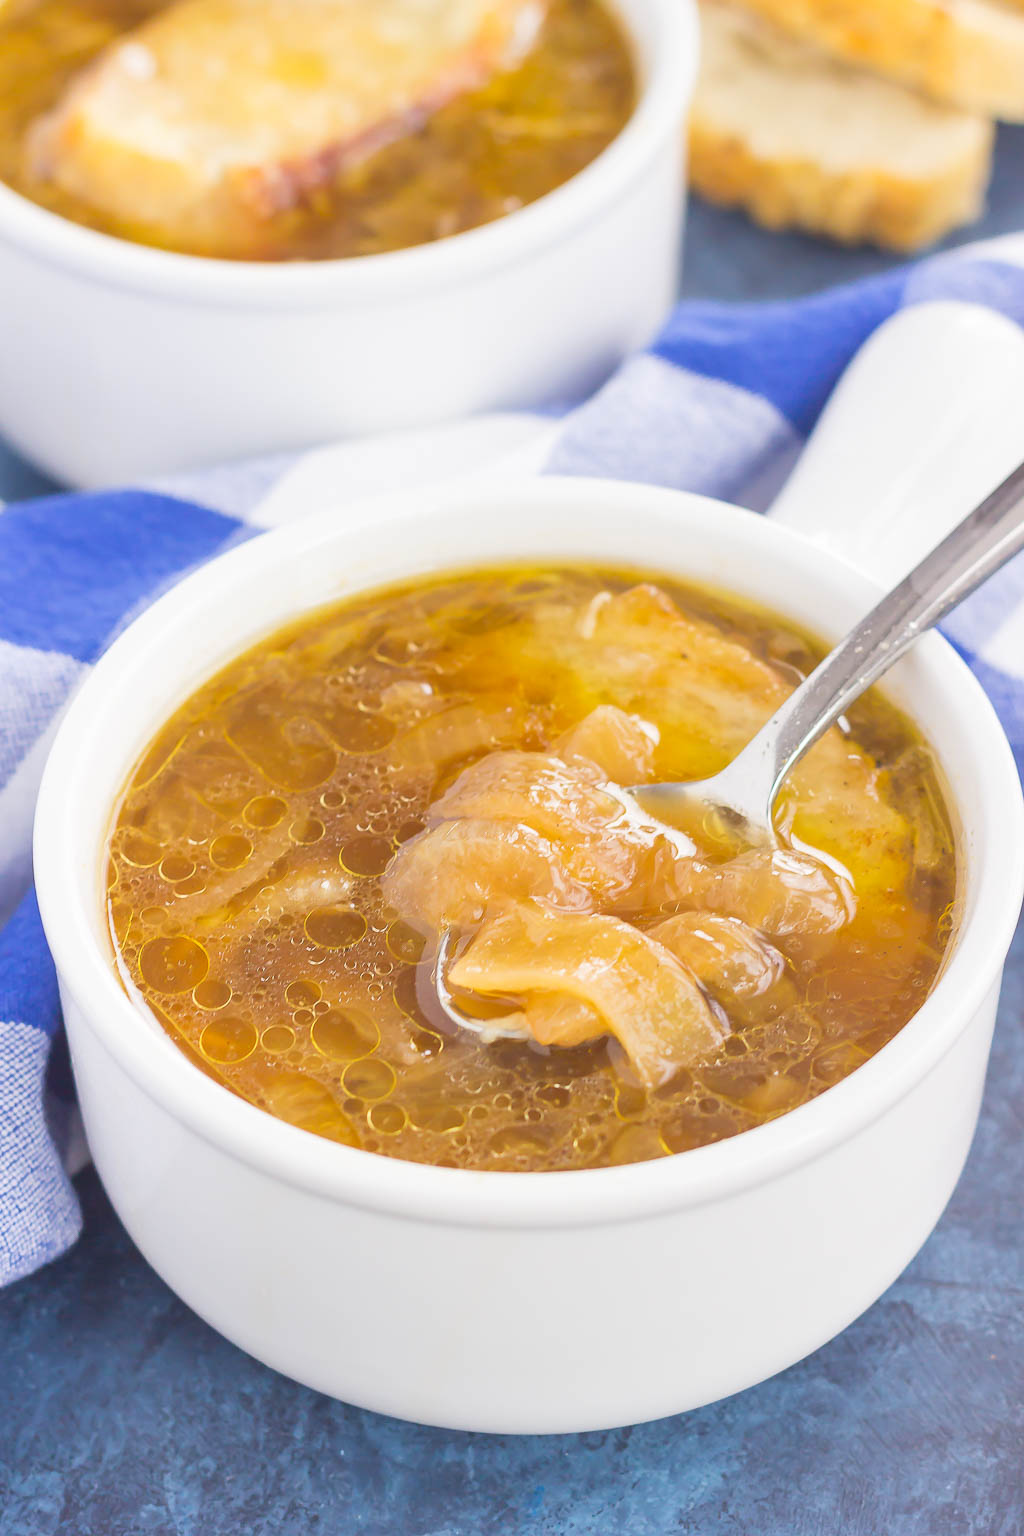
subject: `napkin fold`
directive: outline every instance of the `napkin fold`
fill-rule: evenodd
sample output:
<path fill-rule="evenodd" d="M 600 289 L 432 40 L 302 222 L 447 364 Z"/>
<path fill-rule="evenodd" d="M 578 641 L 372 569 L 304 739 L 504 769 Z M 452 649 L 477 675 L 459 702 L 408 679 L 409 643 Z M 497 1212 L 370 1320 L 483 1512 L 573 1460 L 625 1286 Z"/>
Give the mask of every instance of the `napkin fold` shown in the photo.
<path fill-rule="evenodd" d="M 25 1275 L 64 1252 L 80 1233 L 81 1216 L 67 1169 L 74 1156 L 74 1116 L 62 1039 L 58 992 L 31 884 L 31 817 L 41 770 L 63 706 L 83 676 L 123 625 L 189 569 L 278 521 L 296 504 L 296 485 L 339 504 L 354 496 L 497 465 L 510 471 L 602 475 L 687 489 L 752 505 L 762 487 L 797 454 L 847 363 L 879 324 L 902 306 L 942 297 L 989 306 L 1024 326 L 1024 270 L 995 243 L 955 252 L 799 301 L 761 304 L 681 303 L 649 350 L 629 358 L 592 398 L 559 415 L 482 418 L 440 429 L 227 466 L 138 488 L 46 498 L 9 506 L 0 513 L 0 1114 L 0 1285 Z M 1021 762 L 1024 750 L 1024 566 L 1018 561 L 954 615 L 946 630 L 991 694 Z"/>

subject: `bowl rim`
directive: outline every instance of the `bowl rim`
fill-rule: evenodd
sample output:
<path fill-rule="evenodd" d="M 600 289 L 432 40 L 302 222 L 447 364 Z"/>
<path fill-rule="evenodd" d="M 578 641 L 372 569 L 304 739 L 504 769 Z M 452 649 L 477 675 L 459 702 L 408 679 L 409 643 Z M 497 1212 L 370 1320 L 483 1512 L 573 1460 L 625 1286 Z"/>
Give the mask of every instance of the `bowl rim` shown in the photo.
<path fill-rule="evenodd" d="M 96 664 L 67 708 L 44 769 L 35 818 L 34 857 L 38 903 L 65 1002 L 72 1002 L 109 1054 L 152 1102 L 221 1152 L 304 1192 L 378 1212 L 459 1226 L 532 1227 L 595 1225 L 659 1215 L 716 1200 L 769 1181 L 828 1152 L 885 1114 L 918 1085 L 959 1039 L 998 982 L 1024 894 L 1024 796 L 1011 750 L 988 697 L 951 645 L 935 632 L 920 639 L 913 658 L 942 689 L 962 739 L 978 744 L 970 759 L 982 836 L 966 867 L 977 891 L 973 915 L 962 927 L 931 994 L 893 1039 L 856 1071 L 814 1099 L 765 1124 L 718 1143 L 652 1161 L 609 1168 L 528 1173 L 441 1168 L 338 1145 L 280 1121 L 204 1075 L 157 1028 L 139 1028 L 139 1015 L 94 936 L 95 910 L 75 893 L 87 862 L 96 879 L 97 849 L 75 861 L 73 793 L 92 794 L 88 760 L 103 751 L 102 713 L 117 696 L 119 670 L 134 664 L 227 591 L 242 591 L 248 573 L 273 571 L 360 531 L 381 537 L 395 520 L 419 521 L 437 511 L 478 510 L 487 483 L 477 479 L 467 486 L 369 499 L 339 520 L 335 511 L 321 512 L 236 546 L 183 578 L 131 623 Z M 686 492 L 610 480 L 543 476 L 490 488 L 492 496 L 619 511 L 642 500 L 650 517 L 715 526 L 750 549 L 752 559 L 781 559 L 793 574 L 839 584 L 867 606 L 880 595 L 880 586 L 793 530 L 729 504 Z M 238 639 L 233 655 L 257 641 Z M 289 621 L 278 617 L 267 633 Z M 206 677 L 222 663 L 211 659 Z"/>
<path fill-rule="evenodd" d="M 659 30 L 646 62 L 636 59 L 642 73 L 639 97 L 628 121 L 604 150 L 568 180 L 532 202 L 496 220 L 438 241 L 384 253 L 313 261 L 257 262 L 190 255 L 146 246 L 86 227 L 44 208 L 0 181 L 0 236 L 32 258 L 107 286 L 225 308 L 293 308 L 339 300 L 393 300 L 471 280 L 524 260 L 558 242 L 567 231 L 594 221 L 628 195 L 629 188 L 672 133 L 679 133 L 695 79 L 699 52 L 699 28 L 695 0 L 605 0 L 615 11 L 637 55 L 641 49 L 631 8 L 648 12 Z"/>

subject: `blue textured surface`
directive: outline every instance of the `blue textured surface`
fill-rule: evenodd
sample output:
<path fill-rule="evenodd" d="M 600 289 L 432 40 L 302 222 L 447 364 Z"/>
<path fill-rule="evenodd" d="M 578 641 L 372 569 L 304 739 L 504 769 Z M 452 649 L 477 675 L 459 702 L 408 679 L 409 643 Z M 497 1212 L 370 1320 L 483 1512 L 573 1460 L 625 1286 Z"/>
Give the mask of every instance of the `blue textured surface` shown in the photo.
<path fill-rule="evenodd" d="M 45 943 L 38 906 L 33 889 L 26 895 L 15 915 L 8 920 L 0 931 L 0 947 L 7 955 L 7 964 L 0 971 L 0 1021 L 30 1019 L 51 1038 L 62 1025 L 56 976 L 51 968 L 40 968 L 34 959 L 39 953 L 39 946 Z"/>
<path fill-rule="evenodd" d="M 128 490 L 77 497 L 38 498 L 13 509 L 0 522 L 0 640 L 16 645 L 42 645 L 86 662 L 96 659 L 120 621 L 144 597 L 180 574 L 185 563 L 208 559 L 241 529 L 238 521 L 210 509 L 150 492 Z M 60 548 L 60 580 L 53 580 L 53 546 Z M 96 581 L 98 556 L 102 559 L 103 586 Z"/>
<path fill-rule="evenodd" d="M 1008 971 L 981 1126 L 966 1173 L 939 1227 L 916 1261 L 875 1307 L 831 1344 L 773 1381 L 691 1415 L 608 1434 L 517 1440 L 444 1433 L 365 1414 L 299 1388 L 245 1357 L 191 1314 L 148 1269 L 119 1225 L 91 1171 L 78 1180 L 86 1211 L 86 1234 L 71 1255 L 0 1295 L 0 1536 L 521 1536 L 965 1536 L 1023 1536 L 1024 1502 L 1024 935 L 1018 935 Z M 798 236 L 766 237 L 732 215 L 697 207 L 691 221 L 686 291 L 708 297 L 780 297 L 884 269 L 888 260 L 871 252 L 844 252 Z M 974 234 L 1024 226 L 1024 129 L 1003 132 L 989 218 Z M 0 448 L 0 495 L 22 496 L 51 487 Z M 619 1323 L 609 1319 L 610 1340 L 618 1348 L 636 1347 Z M 758 1306 L 754 1266 L 749 1304 Z"/>

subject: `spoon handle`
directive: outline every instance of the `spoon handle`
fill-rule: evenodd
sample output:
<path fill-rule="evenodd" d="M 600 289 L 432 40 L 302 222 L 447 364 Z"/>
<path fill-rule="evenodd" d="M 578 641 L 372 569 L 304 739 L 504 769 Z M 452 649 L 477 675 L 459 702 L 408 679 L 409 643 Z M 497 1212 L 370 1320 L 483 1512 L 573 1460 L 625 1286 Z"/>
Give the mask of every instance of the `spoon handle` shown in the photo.
<path fill-rule="evenodd" d="M 772 717 L 726 772 L 743 763 L 742 775 L 750 784 L 749 774 L 763 787 L 759 814 L 770 813 L 780 785 L 788 770 L 843 712 L 922 635 L 1024 547 L 1024 467 L 1023 463 L 941 542 L 832 650 Z"/>

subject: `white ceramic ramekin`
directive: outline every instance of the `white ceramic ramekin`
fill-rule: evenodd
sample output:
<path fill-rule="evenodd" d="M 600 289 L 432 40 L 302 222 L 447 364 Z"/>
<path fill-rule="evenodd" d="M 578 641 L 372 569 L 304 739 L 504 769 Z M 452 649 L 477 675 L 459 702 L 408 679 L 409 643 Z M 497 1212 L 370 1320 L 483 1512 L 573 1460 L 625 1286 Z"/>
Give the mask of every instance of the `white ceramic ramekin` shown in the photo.
<path fill-rule="evenodd" d="M 633 117 L 606 151 L 563 187 L 497 222 L 435 244 L 378 256 L 320 263 L 256 264 L 201 259 L 143 248 L 76 226 L 0 186 L 0 434 L 57 479 L 79 485 L 110 483 L 396 427 L 422 425 L 487 409 L 537 406 L 584 395 L 656 330 L 676 292 L 684 194 L 684 121 L 696 71 L 697 31 L 693 0 L 614 0 L 635 44 L 642 91 Z"/>
<path fill-rule="evenodd" d="M 35 870 L 42 915 L 57 966 L 80 1101 L 92 1154 L 116 1209 L 147 1259 L 194 1309 L 245 1350 L 301 1381 L 360 1405 L 431 1424 L 504 1432 L 566 1431 L 620 1425 L 692 1407 L 753 1384 L 810 1352 L 845 1326 L 889 1285 L 931 1231 L 959 1176 L 976 1122 L 1000 978 L 1022 895 L 1022 797 L 1010 751 L 987 699 L 950 646 L 930 634 L 886 683 L 936 746 L 961 826 L 963 921 L 942 977 L 915 1017 L 884 1050 L 823 1096 L 761 1128 L 709 1147 L 637 1166 L 550 1174 L 503 1174 L 422 1167 L 334 1145 L 270 1118 L 205 1077 L 128 1000 L 114 976 L 99 885 L 112 804 L 137 755 L 165 716 L 213 669 L 297 612 L 359 589 L 472 560 L 580 558 L 629 563 L 721 585 L 777 608 L 824 636 L 838 636 L 879 595 L 877 585 L 790 530 L 724 504 L 661 489 L 599 481 L 542 479 L 411 494 L 313 518 L 245 545 L 188 578 L 134 623 L 103 658 L 70 707 L 44 774 L 36 825 Z"/>

